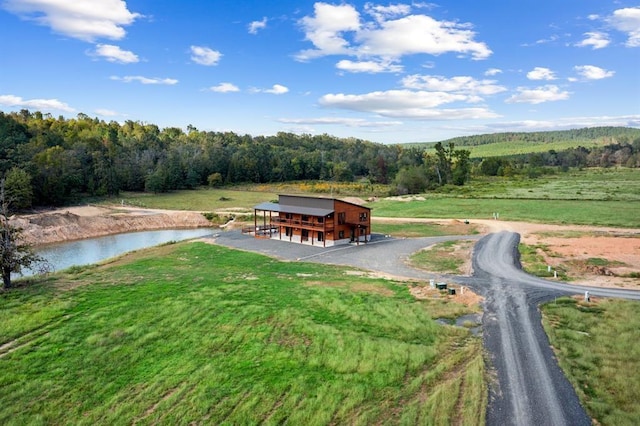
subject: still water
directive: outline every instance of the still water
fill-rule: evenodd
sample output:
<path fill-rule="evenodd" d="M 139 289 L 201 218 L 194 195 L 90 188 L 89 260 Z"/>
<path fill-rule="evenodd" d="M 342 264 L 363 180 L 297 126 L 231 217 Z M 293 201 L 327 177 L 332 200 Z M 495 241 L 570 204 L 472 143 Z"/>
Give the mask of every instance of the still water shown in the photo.
<path fill-rule="evenodd" d="M 150 247 L 173 241 L 179 241 L 213 234 L 214 230 L 210 228 L 163 230 L 128 233 L 56 244 L 39 247 L 35 247 L 35 252 L 48 261 L 54 271 L 62 270 L 74 266 L 93 264 L 128 252 Z M 21 276 L 30 276 L 34 272 L 25 270 Z"/>

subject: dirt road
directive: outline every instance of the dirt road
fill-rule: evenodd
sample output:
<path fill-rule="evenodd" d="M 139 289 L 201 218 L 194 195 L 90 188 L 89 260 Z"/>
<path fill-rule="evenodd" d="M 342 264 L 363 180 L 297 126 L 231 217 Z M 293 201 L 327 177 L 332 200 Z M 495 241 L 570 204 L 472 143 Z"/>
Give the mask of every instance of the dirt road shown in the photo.
<path fill-rule="evenodd" d="M 589 292 L 593 295 L 640 300 L 640 292 L 631 290 L 587 287 L 550 282 L 528 275 L 520 269 L 517 251 L 520 234 L 503 231 L 483 237 L 476 245 L 474 252 L 474 276 L 469 284 L 485 298 L 483 323 L 485 348 L 490 355 L 497 380 L 490 384 L 490 401 L 487 414 L 487 424 L 540 425 L 590 425 L 591 421 L 580 404 L 574 390 L 559 368 L 541 324 L 541 318 L 538 307 L 540 303 L 561 295 Z"/>

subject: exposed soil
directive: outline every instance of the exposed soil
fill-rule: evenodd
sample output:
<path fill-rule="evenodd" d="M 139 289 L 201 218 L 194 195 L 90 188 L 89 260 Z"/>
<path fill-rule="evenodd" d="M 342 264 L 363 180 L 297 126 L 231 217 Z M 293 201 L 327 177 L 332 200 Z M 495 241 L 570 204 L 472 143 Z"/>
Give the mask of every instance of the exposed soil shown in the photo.
<path fill-rule="evenodd" d="M 23 235 L 25 242 L 35 245 L 45 244 L 91 238 L 120 233 L 150 230 L 209 227 L 213 225 L 201 213 L 186 211 L 172 211 L 143 209 L 130 207 L 111 207 L 81 206 L 47 211 L 27 215 L 15 216 L 11 218 L 11 223 L 23 229 Z"/>

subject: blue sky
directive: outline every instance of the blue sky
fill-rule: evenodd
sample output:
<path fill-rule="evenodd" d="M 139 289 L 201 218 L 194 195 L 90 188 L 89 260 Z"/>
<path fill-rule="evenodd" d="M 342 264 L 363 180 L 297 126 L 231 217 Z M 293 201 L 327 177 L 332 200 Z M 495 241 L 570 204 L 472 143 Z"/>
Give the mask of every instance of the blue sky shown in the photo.
<path fill-rule="evenodd" d="M 109 121 L 136 121 L 186 129 L 188 124 L 205 131 L 229 131 L 256 136 L 287 132 L 355 137 L 382 143 L 436 141 L 458 136 L 509 131 L 539 131 L 610 125 L 640 127 L 640 2 L 583 0 L 510 0 L 376 3 L 359 1 L 329 2 L 266 0 L 153 1 L 91 0 L 0 0 L 0 110 L 6 112 L 26 109 L 72 118 L 81 113 Z"/>

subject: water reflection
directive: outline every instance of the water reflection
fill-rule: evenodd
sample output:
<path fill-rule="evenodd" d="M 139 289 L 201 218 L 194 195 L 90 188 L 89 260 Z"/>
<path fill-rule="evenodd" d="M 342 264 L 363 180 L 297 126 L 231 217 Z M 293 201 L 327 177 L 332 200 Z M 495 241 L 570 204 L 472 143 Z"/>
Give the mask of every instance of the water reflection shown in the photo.
<path fill-rule="evenodd" d="M 54 271 L 62 270 L 74 266 L 92 264 L 132 251 L 155 246 L 172 241 L 178 241 L 210 235 L 215 231 L 210 228 L 200 228 L 198 229 L 183 229 L 148 231 L 120 234 L 96 238 L 36 247 L 34 251 L 49 262 Z M 33 272 L 26 269 L 21 276 L 32 276 Z"/>

